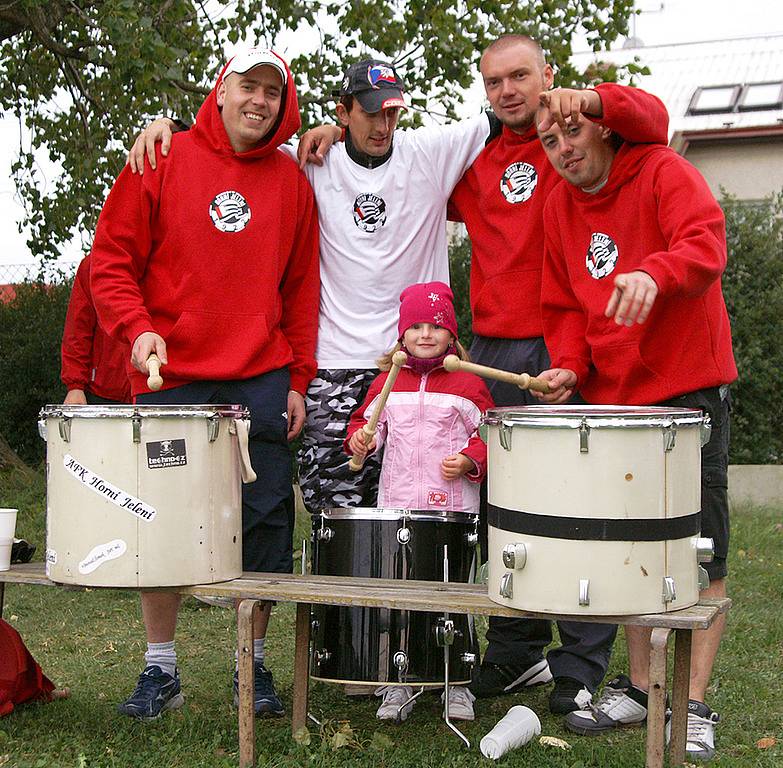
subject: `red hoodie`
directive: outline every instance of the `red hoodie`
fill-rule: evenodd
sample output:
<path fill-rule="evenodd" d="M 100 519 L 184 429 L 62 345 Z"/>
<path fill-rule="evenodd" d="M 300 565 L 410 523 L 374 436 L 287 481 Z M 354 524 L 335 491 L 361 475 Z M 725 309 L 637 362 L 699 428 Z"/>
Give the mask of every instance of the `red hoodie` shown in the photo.
<path fill-rule="evenodd" d="M 315 347 L 319 298 L 318 231 L 313 192 L 295 162 L 278 149 L 301 126 L 295 89 L 290 71 L 279 119 L 269 138 L 255 150 L 237 154 L 231 146 L 216 102 L 215 87 L 200 108 L 194 129 L 174 135 L 169 156 L 158 155 L 158 171 L 135 175 L 126 167 L 118 178 L 101 212 L 93 247 L 92 288 L 98 316 L 109 334 L 132 344 L 141 333 L 151 330 L 161 335 L 167 344 L 168 363 L 161 371 L 166 389 L 192 381 L 245 379 L 288 365 L 292 388 L 303 394 L 315 371 Z M 146 375 L 130 370 L 133 394 L 147 392 Z"/>
<path fill-rule="evenodd" d="M 599 404 L 651 404 L 706 387 L 730 383 L 737 375 L 732 350 L 729 322 L 720 283 L 727 259 L 724 216 L 701 174 L 669 147 L 623 145 L 615 156 L 606 186 L 593 195 L 565 182 L 550 195 L 544 214 L 546 242 L 542 290 L 542 310 L 546 343 L 552 358 L 552 366 L 570 369 L 577 373 L 579 391 L 588 402 Z M 636 270 L 646 271 L 656 282 L 660 291 L 645 323 L 624 327 L 603 315 L 613 289 L 614 276 Z"/>
<path fill-rule="evenodd" d="M 548 196 L 561 179 L 548 160 L 534 126 L 520 136 L 504 126 L 501 135 L 489 142 L 455 188 L 449 201 L 449 218 L 466 224 L 472 247 L 470 294 L 474 334 L 497 338 L 530 338 L 542 336 L 540 305 L 541 271 L 544 249 L 543 210 Z M 658 98 L 639 89 L 605 83 L 596 88 L 601 97 L 603 112 L 600 122 L 630 142 L 667 143 L 668 113 Z"/>
<path fill-rule="evenodd" d="M 78 389 L 90 392 L 101 397 L 120 402 L 130 402 L 130 386 L 126 370 L 131 350 L 124 344 L 117 343 L 106 334 L 98 323 L 90 289 L 90 255 L 81 261 L 76 274 L 66 316 L 62 342 L 61 357 L 62 361 L 61 380 L 68 390 Z"/>

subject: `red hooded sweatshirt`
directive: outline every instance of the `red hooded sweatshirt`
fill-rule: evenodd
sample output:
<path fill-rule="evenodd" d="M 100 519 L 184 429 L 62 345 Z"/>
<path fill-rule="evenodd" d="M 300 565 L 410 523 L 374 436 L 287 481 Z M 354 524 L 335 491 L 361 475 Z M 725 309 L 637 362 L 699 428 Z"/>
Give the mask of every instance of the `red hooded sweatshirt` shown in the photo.
<path fill-rule="evenodd" d="M 132 344 L 141 333 L 151 330 L 161 335 L 167 344 L 168 364 L 161 369 L 165 389 L 197 380 L 242 380 L 288 365 L 292 388 L 303 394 L 315 371 L 315 347 L 319 298 L 318 227 L 312 189 L 294 161 L 278 149 L 301 126 L 293 77 L 289 72 L 278 119 L 264 143 L 249 152 L 235 153 L 224 128 L 215 93 L 222 75 L 198 112 L 195 127 L 174 136 L 168 157 L 158 156 L 158 169 L 137 176 L 126 167 L 118 178 L 101 212 L 93 247 L 92 290 L 100 322 L 112 336 Z M 146 376 L 130 369 L 133 395 L 147 391 Z"/>
<path fill-rule="evenodd" d="M 61 349 L 61 380 L 68 390 L 78 389 L 89 392 L 104 398 L 121 402 L 130 402 L 130 386 L 126 369 L 130 355 L 129 347 L 110 338 L 103 330 L 98 323 L 90 288 L 90 267 L 91 259 L 89 255 L 83 259 L 78 268 L 74 282 L 66 316 Z"/>
<path fill-rule="evenodd" d="M 501 135 L 490 141 L 459 182 L 449 201 L 449 218 L 466 224 L 472 247 L 470 295 L 474 334 L 497 338 L 532 338 L 542 336 L 540 304 L 542 263 L 544 250 L 543 211 L 548 195 L 561 179 L 548 160 L 534 126 L 520 136 L 504 126 Z M 630 142 L 667 143 L 668 114 L 664 105 L 657 97 L 636 88 L 604 83 L 596 88 L 601 97 L 603 112 L 600 122 Z"/>
<path fill-rule="evenodd" d="M 624 144 L 615 156 L 606 185 L 593 195 L 565 182 L 552 191 L 544 211 L 546 242 L 542 289 L 542 309 L 545 339 L 554 366 L 572 370 L 577 374 L 579 391 L 588 402 L 598 404 L 652 404 L 702 388 L 730 383 L 738 376 L 732 351 L 729 321 L 721 288 L 721 277 L 727 262 L 724 216 L 702 176 L 686 161 L 668 147 Z M 636 270 L 647 272 L 658 284 L 659 294 L 645 323 L 625 328 L 603 314 L 614 288 L 614 276 Z"/>

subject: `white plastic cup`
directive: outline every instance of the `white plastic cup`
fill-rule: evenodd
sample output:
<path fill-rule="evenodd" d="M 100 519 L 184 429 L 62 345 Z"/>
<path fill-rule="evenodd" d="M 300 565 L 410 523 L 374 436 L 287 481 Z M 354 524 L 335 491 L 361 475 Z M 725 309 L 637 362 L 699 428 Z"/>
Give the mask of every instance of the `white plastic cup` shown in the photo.
<path fill-rule="evenodd" d="M 13 539 L 15 535 L 15 529 L 17 514 L 18 510 L 13 508 L 0 508 L 0 540 L 7 539 Z"/>
<path fill-rule="evenodd" d="M 539 718 L 533 710 L 526 706 L 518 705 L 511 708 L 507 713 L 480 742 L 480 750 L 485 757 L 496 760 L 509 751 L 522 746 L 541 733 L 541 724 Z"/>
<path fill-rule="evenodd" d="M 12 545 L 13 545 L 13 539 L 1 538 L 0 541 L 0 571 L 5 571 L 10 570 Z"/>

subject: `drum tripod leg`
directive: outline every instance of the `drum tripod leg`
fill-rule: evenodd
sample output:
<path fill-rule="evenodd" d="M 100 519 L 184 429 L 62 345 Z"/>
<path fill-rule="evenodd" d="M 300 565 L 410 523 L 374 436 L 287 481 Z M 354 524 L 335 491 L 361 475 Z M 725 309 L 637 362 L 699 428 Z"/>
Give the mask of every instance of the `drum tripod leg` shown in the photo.
<path fill-rule="evenodd" d="M 240 768 L 253 768 L 256 764 L 255 722 L 254 700 L 253 613 L 259 601 L 250 599 L 245 599 L 240 603 L 237 617 L 238 634 L 239 725 Z"/>

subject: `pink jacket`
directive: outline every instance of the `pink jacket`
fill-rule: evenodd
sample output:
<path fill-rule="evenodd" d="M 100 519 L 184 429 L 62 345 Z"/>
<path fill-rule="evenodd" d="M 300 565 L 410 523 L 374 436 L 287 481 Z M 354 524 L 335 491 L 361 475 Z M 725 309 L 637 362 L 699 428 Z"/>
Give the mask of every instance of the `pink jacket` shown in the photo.
<path fill-rule="evenodd" d="M 479 513 L 479 485 L 486 474 L 486 446 L 478 435 L 477 430 L 481 413 L 494 405 L 486 386 L 478 376 L 464 372 L 447 373 L 441 366 L 422 376 L 405 366 L 400 372 L 380 418 L 376 435 L 379 449 L 385 444 L 377 503 L 379 507 L 434 511 L 451 510 Z M 382 373 L 372 384 L 363 404 L 355 411 L 349 424 L 345 445 L 346 452 L 351 453 L 348 442 L 352 434 L 366 424 L 376 406 L 378 397 L 388 374 Z M 456 480 L 448 481 L 441 476 L 440 466 L 444 457 L 460 452 L 474 461 L 476 470 Z"/>

